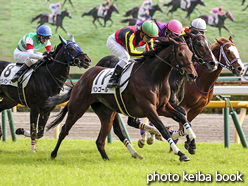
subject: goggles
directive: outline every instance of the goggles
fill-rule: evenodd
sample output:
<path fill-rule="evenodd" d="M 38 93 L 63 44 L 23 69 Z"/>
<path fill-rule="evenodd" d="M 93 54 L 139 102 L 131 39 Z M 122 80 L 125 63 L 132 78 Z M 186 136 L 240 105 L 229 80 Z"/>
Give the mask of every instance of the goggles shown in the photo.
<path fill-rule="evenodd" d="M 50 36 L 38 36 L 42 39 L 45 40 L 49 40 L 50 38 Z"/>

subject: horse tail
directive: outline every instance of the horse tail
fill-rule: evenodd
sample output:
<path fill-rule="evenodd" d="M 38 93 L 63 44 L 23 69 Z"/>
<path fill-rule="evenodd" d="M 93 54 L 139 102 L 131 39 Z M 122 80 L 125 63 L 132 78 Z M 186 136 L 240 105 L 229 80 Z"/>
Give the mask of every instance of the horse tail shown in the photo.
<path fill-rule="evenodd" d="M 86 15 L 92 15 L 93 13 L 97 8 L 98 7 L 95 7 L 92 9 L 87 13 L 83 13 L 82 16 L 82 17 Z"/>
<path fill-rule="evenodd" d="M 49 131 L 51 129 L 55 127 L 60 123 L 61 123 L 65 116 L 68 111 L 68 103 L 67 103 L 60 113 L 55 117 L 57 117 L 52 123 L 47 126 L 47 131 Z"/>
<path fill-rule="evenodd" d="M 135 25 L 137 21 L 137 19 L 135 18 L 128 18 L 130 19 L 125 19 L 120 22 L 123 23 L 129 23 L 129 26 Z"/>
<path fill-rule="evenodd" d="M 69 100 L 70 98 L 71 93 L 73 86 L 70 86 L 68 85 L 66 86 L 70 88 L 68 89 L 66 94 L 60 95 L 59 94 L 48 98 L 45 104 L 45 107 L 55 107 L 55 106 L 63 103 Z"/>
<path fill-rule="evenodd" d="M 134 9 L 127 11 L 125 15 L 123 16 L 126 17 L 130 16 L 133 10 Z"/>
<path fill-rule="evenodd" d="M 32 18 L 31 23 L 43 15 L 41 14 L 37 15 L 36 17 Z"/>
<path fill-rule="evenodd" d="M 125 19 L 120 22 L 123 23 L 130 23 L 128 22 L 133 21 L 133 19 L 128 18 L 130 19 Z"/>

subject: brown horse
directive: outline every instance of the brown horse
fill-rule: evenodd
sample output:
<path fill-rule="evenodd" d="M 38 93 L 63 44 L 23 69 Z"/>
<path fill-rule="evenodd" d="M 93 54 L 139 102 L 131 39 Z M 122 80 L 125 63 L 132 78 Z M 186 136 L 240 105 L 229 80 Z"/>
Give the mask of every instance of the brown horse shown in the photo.
<path fill-rule="evenodd" d="M 216 42 L 211 47 L 212 52 L 219 61 L 218 69 L 214 72 L 210 72 L 205 68 L 198 64 L 197 67 L 198 77 L 194 84 L 185 83 L 185 93 L 183 101 L 179 104 L 187 111 L 187 119 L 191 122 L 197 115 L 201 113 L 205 106 L 210 102 L 213 97 L 213 89 L 216 82 L 221 72 L 223 67 L 224 67 L 231 71 L 235 76 L 241 76 L 244 72 L 244 65 L 241 60 L 239 56 L 239 51 L 236 47 L 233 42 L 233 38 L 230 36 L 229 40 L 223 37 L 218 40 L 216 38 Z M 195 154 L 195 150 L 190 147 L 192 142 L 187 138 L 186 146 L 191 154 Z M 177 136 L 179 137 L 178 134 L 184 134 L 179 132 L 172 133 L 172 137 Z M 182 130 L 182 126 L 180 123 L 179 131 Z"/>
<path fill-rule="evenodd" d="M 173 39 L 160 38 L 156 46 L 157 55 L 153 57 L 146 57 L 136 60 L 132 70 L 133 73 L 124 92 L 121 95 L 126 113 L 130 116 L 135 117 L 147 117 L 152 122 L 162 135 L 169 143 L 175 153 L 180 157 L 180 161 L 189 161 L 189 158 L 179 150 L 172 140 L 171 136 L 158 116 L 163 116 L 173 118 L 174 120 L 184 124 L 187 131 L 191 133 L 191 139 L 195 139 L 195 136 L 189 125 L 185 116 L 179 111 L 173 108 L 168 102 L 170 95 L 170 88 L 168 80 L 171 69 L 176 68 L 186 74 L 188 82 L 194 82 L 197 76 L 191 61 L 192 59 L 192 53 L 182 37 L 178 37 Z M 71 128 L 80 117 L 85 113 L 90 105 L 101 120 L 101 129 L 96 143 L 103 159 L 109 159 L 104 148 L 105 144 L 105 140 L 111 129 L 116 113 L 122 110 L 119 106 L 120 102 L 117 103 L 115 99 L 118 95 L 104 94 L 91 94 L 92 84 L 96 76 L 106 68 L 95 66 L 88 70 L 79 80 L 73 88 L 71 94 L 71 99 L 61 112 L 58 118 L 53 123 L 48 126 L 48 130 L 57 125 L 68 111 L 66 122 L 62 128 L 57 144 L 51 155 L 54 159 L 57 155 L 57 152 L 62 141 L 68 133 Z M 156 133 L 157 130 L 141 123 L 132 122 L 133 118 L 129 117 L 129 123 L 134 124 L 133 127 L 146 129 L 152 133 Z M 122 142 L 127 146 L 128 150 L 133 152 L 132 156 L 139 158 L 142 158 L 132 150 L 127 139 Z M 115 90 L 118 91 L 119 87 Z"/>

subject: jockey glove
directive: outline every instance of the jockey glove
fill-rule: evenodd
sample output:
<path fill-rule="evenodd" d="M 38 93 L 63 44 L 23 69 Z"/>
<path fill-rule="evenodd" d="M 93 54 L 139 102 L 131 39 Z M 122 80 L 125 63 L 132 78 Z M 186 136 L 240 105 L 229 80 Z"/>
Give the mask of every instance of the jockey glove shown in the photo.
<path fill-rule="evenodd" d="M 143 52 L 144 57 L 145 56 L 149 56 L 151 57 L 155 56 L 156 52 L 155 50 L 151 50 L 149 51 Z"/>

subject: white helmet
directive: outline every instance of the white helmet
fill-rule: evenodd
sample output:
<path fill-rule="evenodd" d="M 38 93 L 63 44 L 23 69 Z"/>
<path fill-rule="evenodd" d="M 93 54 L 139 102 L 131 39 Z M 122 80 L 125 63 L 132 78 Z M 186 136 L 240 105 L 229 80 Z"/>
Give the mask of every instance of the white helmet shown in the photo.
<path fill-rule="evenodd" d="M 199 18 L 197 18 L 193 20 L 191 24 L 191 27 L 196 29 L 200 31 L 206 31 L 206 23 L 203 19 Z"/>

